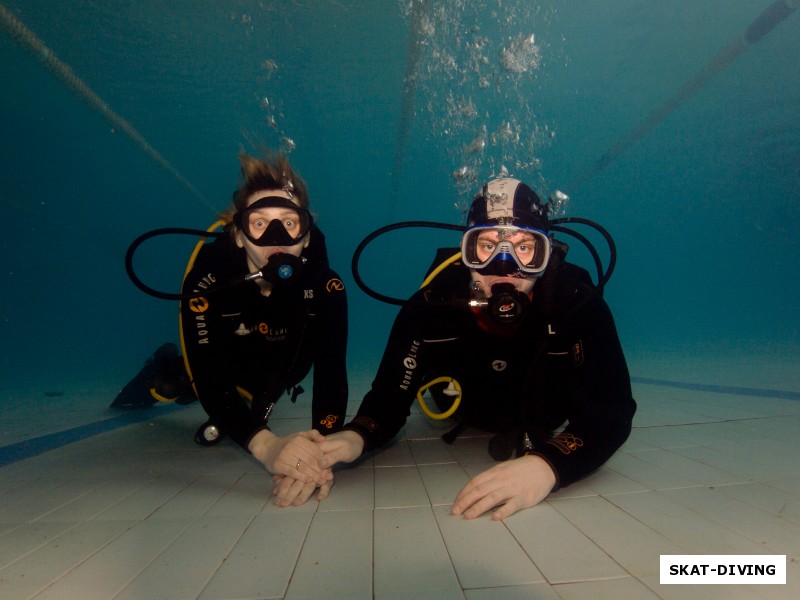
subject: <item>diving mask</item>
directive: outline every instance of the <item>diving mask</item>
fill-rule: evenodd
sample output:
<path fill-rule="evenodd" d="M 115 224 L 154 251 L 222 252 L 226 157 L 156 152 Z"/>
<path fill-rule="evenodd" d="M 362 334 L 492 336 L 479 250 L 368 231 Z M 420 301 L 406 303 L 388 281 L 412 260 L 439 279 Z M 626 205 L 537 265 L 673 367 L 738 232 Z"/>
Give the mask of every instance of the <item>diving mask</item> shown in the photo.
<path fill-rule="evenodd" d="M 539 228 L 512 225 L 494 224 L 485 224 L 469 228 L 462 237 L 461 251 L 464 264 L 484 275 L 510 275 L 519 271 L 523 276 L 538 277 L 543 274 L 547 266 L 551 251 L 551 242 L 549 236 Z"/>
<path fill-rule="evenodd" d="M 246 236 L 249 241 L 258 246 L 281 246 L 286 247 L 293 246 L 301 242 L 309 232 L 313 220 L 309 211 L 298 206 L 287 198 L 276 196 L 268 196 L 259 199 L 244 209 L 235 214 L 234 221 L 241 232 Z"/>

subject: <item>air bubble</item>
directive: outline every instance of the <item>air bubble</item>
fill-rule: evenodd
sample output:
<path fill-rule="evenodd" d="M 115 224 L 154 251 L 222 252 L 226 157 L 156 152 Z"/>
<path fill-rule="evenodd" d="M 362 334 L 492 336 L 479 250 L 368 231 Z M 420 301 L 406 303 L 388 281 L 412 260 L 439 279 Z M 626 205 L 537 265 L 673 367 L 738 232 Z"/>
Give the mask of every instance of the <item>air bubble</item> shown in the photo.
<path fill-rule="evenodd" d="M 500 63 L 505 70 L 514 73 L 524 73 L 530 70 L 538 70 L 541 60 L 540 48 L 535 43 L 535 37 L 533 33 L 529 35 L 520 35 L 507 47 L 502 50 L 500 56 Z"/>
<path fill-rule="evenodd" d="M 546 24 L 549 10 L 533 3 L 477 0 L 426 0 L 423 7 L 419 0 L 398 0 L 407 18 L 416 15 L 413 23 L 416 49 L 419 53 L 415 71 L 408 78 L 420 100 L 417 115 L 430 138 L 441 146 L 448 159 L 453 182 L 462 201 L 460 205 L 464 210 L 478 186 L 496 173 L 508 175 L 524 180 L 537 188 L 542 188 L 540 149 L 553 140 L 553 132 L 537 119 L 532 106 L 538 97 L 531 85 L 540 75 L 543 58 L 542 32 L 533 30 Z"/>
<path fill-rule="evenodd" d="M 284 135 L 281 138 L 281 142 L 283 146 L 287 153 L 290 153 L 296 150 L 296 144 L 294 140 Z"/>

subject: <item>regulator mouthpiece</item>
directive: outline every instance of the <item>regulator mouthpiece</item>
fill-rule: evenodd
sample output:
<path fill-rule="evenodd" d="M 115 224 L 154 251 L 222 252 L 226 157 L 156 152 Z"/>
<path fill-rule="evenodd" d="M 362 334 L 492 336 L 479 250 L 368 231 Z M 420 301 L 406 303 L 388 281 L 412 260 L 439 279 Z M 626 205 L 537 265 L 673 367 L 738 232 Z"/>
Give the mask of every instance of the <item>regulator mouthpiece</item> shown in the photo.
<path fill-rule="evenodd" d="M 492 286 L 491 290 L 492 294 L 488 299 L 487 305 L 487 309 L 491 317 L 497 322 L 503 324 L 510 324 L 515 322 L 519 317 L 523 315 L 530 303 L 529 299 L 527 295 L 519 291 L 511 283 L 500 283 Z"/>
<path fill-rule="evenodd" d="M 245 281 L 250 281 L 258 279 L 263 279 L 273 285 L 273 287 L 287 287 L 298 281 L 302 272 L 303 265 L 307 259 L 286 253 L 279 253 L 271 256 L 266 264 L 258 271 L 249 274 L 245 277 Z"/>

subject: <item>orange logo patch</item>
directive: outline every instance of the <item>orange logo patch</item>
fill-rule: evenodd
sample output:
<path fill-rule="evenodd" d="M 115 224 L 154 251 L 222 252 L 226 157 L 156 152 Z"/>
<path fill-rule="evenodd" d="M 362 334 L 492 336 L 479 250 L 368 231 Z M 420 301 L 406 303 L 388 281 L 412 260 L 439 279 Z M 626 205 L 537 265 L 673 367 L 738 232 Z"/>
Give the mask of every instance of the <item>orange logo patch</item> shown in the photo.
<path fill-rule="evenodd" d="M 203 313 L 208 309 L 209 305 L 208 301 L 203 297 L 199 297 L 190 299 L 189 303 L 189 307 L 192 312 L 199 313 Z"/>
<path fill-rule="evenodd" d="M 326 291 L 330 292 L 335 291 L 344 291 L 344 285 L 342 281 L 338 279 L 334 278 L 329 280 L 326 285 Z"/>
<path fill-rule="evenodd" d="M 545 442 L 552 445 L 559 449 L 563 454 L 567 455 L 576 450 L 584 444 L 582 440 L 571 434 L 562 433 L 552 439 Z"/>
<path fill-rule="evenodd" d="M 258 329 L 260 333 L 265 334 L 269 333 L 269 328 L 267 324 L 263 322 L 258 325 Z"/>
<path fill-rule="evenodd" d="M 338 416 L 329 414 L 319 423 L 324 426 L 328 429 L 332 429 L 335 424 L 338 420 Z"/>

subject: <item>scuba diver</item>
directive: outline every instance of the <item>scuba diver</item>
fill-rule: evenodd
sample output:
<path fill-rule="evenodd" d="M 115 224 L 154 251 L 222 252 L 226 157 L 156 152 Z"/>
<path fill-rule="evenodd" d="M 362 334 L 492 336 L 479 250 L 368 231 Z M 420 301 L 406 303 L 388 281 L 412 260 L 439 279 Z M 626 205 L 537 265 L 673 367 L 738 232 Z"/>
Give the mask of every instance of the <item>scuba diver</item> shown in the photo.
<path fill-rule="evenodd" d="M 540 502 L 553 491 L 585 477 L 602 465 L 628 438 L 635 409 L 628 370 L 610 310 L 585 270 L 564 260 L 567 245 L 552 238 L 549 209 L 529 186 L 517 180 L 505 177 L 487 182 L 472 202 L 461 242 L 461 255 L 405 302 L 395 321 L 378 372 L 354 419 L 320 444 L 326 455 L 322 467 L 351 462 L 363 454 L 386 446 L 404 426 L 416 394 L 431 381 L 443 381 L 429 390 L 441 409 L 458 399 L 457 428 L 442 437 L 451 443 L 464 427 L 474 427 L 494 433 L 487 450 L 499 463 L 471 479 L 455 498 L 451 513 L 471 519 L 495 508 L 492 518 L 498 520 Z M 280 498 L 291 496 L 291 482 L 287 476 L 272 492 Z"/>
<path fill-rule="evenodd" d="M 312 220 L 306 186 L 283 153 L 261 160 L 240 153 L 242 183 L 233 195 L 233 206 L 220 216 L 225 228 L 213 242 L 203 244 L 190 262 L 180 295 L 157 293 L 141 283 L 131 269 L 132 244 L 127 261 L 131 278 L 143 290 L 162 298 L 180 298 L 180 326 L 183 360 L 173 344 L 163 345 L 111 405 L 117 408 L 149 406 L 160 400 L 187 402 L 198 398 L 210 419 L 198 429 L 195 439 L 201 445 L 214 445 L 226 435 L 255 457 L 273 475 L 287 475 L 297 481 L 297 496 L 305 500 L 320 486 L 320 498 L 326 497 L 333 477 L 330 469 L 318 465 L 323 456 L 319 443 L 323 436 L 341 429 L 347 405 L 348 389 L 345 360 L 348 328 L 347 297 L 341 278 L 329 266 L 324 237 Z M 294 401 L 303 388 L 298 385 L 313 367 L 312 429 L 282 437 L 272 433 L 267 422 L 276 403 L 285 393 Z"/>

